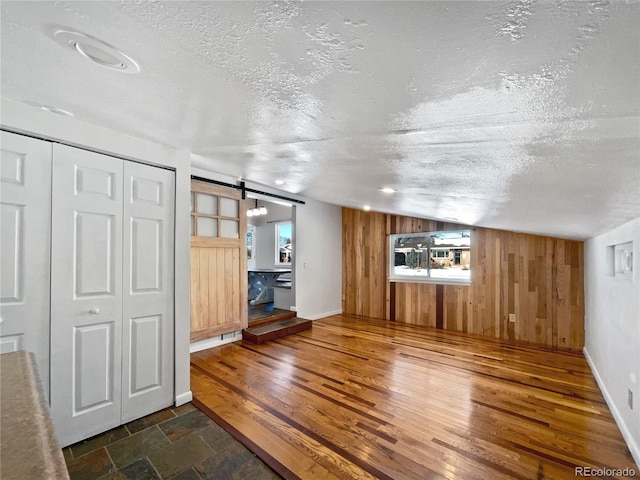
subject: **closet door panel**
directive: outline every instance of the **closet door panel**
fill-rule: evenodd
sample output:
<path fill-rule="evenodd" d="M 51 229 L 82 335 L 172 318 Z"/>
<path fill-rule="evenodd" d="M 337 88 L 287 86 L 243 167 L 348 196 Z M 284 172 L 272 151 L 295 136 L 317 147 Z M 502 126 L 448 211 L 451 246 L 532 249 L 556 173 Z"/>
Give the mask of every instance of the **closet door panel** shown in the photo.
<path fill-rule="evenodd" d="M 115 354 L 113 344 L 114 338 L 115 322 L 106 322 L 74 327 L 73 334 L 73 355 L 78 359 L 73 366 L 74 397 L 73 401 L 75 406 L 74 413 L 81 414 L 93 409 L 113 403 L 114 385 L 113 387 L 114 374 L 113 369 L 114 363 L 110 357 Z"/>
<path fill-rule="evenodd" d="M 124 281 L 123 315 L 125 326 L 123 333 L 123 361 L 122 422 L 129 421 L 173 404 L 173 352 L 174 300 L 173 277 L 174 225 L 174 172 L 136 163 L 125 162 L 124 171 Z"/>
<path fill-rule="evenodd" d="M 162 386 L 162 356 L 163 352 L 162 337 L 162 324 L 163 318 L 160 314 L 129 319 L 129 348 L 130 356 L 129 395 L 133 396 L 147 393 Z"/>
<path fill-rule="evenodd" d="M 122 196 L 123 160 L 60 145 L 54 145 L 52 236 L 51 291 L 52 295 L 51 316 L 51 402 L 52 414 L 60 443 L 64 446 L 119 425 L 121 416 L 122 291 Z"/>
<path fill-rule="evenodd" d="M 116 295 L 115 286 L 115 270 L 116 266 L 115 251 L 117 247 L 117 240 L 115 236 L 117 227 L 114 223 L 117 219 L 116 215 L 103 213 L 75 212 L 75 240 L 77 244 L 74 250 L 74 262 L 76 267 L 74 274 L 74 292 L 77 298 L 85 297 L 110 296 Z"/>
<path fill-rule="evenodd" d="M 5 132 L 0 132 L 0 277 L 0 353 L 25 349 L 35 354 L 38 369 L 45 393 L 49 394 L 49 310 L 50 292 L 49 275 L 51 212 L 51 143 Z"/>

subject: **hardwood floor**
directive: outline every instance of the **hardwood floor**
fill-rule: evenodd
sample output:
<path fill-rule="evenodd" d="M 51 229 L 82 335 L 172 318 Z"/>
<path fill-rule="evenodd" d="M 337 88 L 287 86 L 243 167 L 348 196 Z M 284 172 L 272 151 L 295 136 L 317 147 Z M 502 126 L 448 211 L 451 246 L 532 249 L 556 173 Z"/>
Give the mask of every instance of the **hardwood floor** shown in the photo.
<path fill-rule="evenodd" d="M 573 479 L 576 466 L 597 469 L 633 469 L 637 478 L 639 473 L 582 354 L 504 342 L 475 336 L 346 315 L 338 315 L 315 321 L 313 329 L 260 346 L 240 342 L 192 354 L 191 383 L 195 403 L 285 478 L 326 479 L 517 479 Z"/>

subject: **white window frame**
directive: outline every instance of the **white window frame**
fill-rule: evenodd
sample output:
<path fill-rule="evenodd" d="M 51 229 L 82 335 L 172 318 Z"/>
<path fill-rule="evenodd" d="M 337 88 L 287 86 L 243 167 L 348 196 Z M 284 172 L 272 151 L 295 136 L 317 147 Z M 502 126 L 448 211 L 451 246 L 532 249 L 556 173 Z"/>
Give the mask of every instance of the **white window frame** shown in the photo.
<path fill-rule="evenodd" d="M 460 229 L 462 230 L 444 231 L 438 231 L 394 234 L 388 235 L 388 281 L 393 282 L 426 283 L 439 284 L 470 285 L 472 281 L 471 263 L 468 270 L 463 270 L 470 273 L 463 278 L 452 278 L 432 277 L 432 271 L 433 269 L 429 267 L 421 269 L 419 268 L 411 274 L 404 275 L 397 273 L 395 268 L 396 240 L 400 238 L 406 238 L 432 236 L 440 234 L 465 233 L 469 235 L 470 251 L 473 241 L 473 237 L 471 229 Z M 446 247 L 450 250 L 456 250 L 452 247 Z M 473 262 L 473 258 L 471 258 L 469 263 Z"/>

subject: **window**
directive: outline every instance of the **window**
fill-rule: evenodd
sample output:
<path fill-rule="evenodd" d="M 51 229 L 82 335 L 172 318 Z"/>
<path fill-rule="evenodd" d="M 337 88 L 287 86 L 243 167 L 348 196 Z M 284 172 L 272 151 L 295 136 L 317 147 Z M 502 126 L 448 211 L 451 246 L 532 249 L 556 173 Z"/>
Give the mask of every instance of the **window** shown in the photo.
<path fill-rule="evenodd" d="M 217 237 L 238 239 L 240 230 L 239 225 L 240 215 L 238 199 L 228 198 L 230 194 L 215 186 L 192 181 L 191 188 L 191 236 L 216 238 Z"/>
<path fill-rule="evenodd" d="M 389 280 L 398 281 L 445 283 L 471 283 L 470 257 L 471 237 L 470 230 L 426 232 L 407 234 L 397 234 L 389 236 Z"/>
<path fill-rule="evenodd" d="M 246 235 L 246 240 L 247 246 L 246 244 L 247 252 L 247 259 L 250 260 L 254 259 L 255 252 L 253 249 L 253 242 L 254 232 L 252 231 L 248 231 Z"/>
<path fill-rule="evenodd" d="M 292 256 L 292 226 L 291 222 L 287 221 L 285 222 L 277 222 L 275 230 L 276 249 L 275 254 L 275 265 L 290 265 Z"/>

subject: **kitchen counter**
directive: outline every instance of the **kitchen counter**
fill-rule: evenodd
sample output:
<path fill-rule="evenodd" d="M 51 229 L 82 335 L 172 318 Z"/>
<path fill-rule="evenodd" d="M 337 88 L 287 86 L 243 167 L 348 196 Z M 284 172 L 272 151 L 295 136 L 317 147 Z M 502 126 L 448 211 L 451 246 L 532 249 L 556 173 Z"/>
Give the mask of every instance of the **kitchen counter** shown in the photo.
<path fill-rule="evenodd" d="M 1 408 L 0 425 L 1 438 L 0 455 L 2 459 L 0 467 L 0 476 L 3 480 L 16 479 L 69 479 L 68 473 L 62 452 L 55 435 L 46 397 L 36 370 L 34 354 L 24 351 L 17 351 L 0 355 L 0 404 Z"/>

